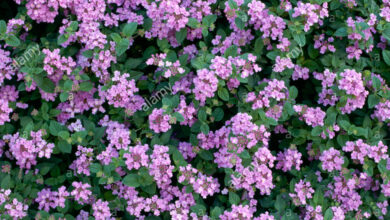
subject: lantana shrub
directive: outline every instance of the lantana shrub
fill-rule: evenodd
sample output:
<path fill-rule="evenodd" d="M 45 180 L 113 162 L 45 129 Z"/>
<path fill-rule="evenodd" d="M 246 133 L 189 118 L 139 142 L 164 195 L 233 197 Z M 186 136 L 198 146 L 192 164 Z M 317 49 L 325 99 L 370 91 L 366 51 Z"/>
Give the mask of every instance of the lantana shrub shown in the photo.
<path fill-rule="evenodd" d="M 239 0 L 1 0 L 0 5 L 0 219 L 150 219 L 294 220 L 389 219 L 390 176 L 389 141 L 390 106 L 390 5 L 389 0 L 285 0 L 279 1 Z"/>

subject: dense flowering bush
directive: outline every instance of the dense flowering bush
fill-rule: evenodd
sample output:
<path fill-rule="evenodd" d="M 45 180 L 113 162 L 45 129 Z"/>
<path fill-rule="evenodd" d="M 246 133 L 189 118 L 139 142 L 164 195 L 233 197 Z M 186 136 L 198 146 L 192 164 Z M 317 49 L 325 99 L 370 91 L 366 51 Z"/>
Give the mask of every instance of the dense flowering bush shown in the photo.
<path fill-rule="evenodd" d="M 390 0 L 283 0 L 279 1 L 237 0 L 1 0 L 0 9 L 0 219 L 185 219 L 332 220 L 389 219 L 390 177 L 389 139 L 390 109 L 390 9 Z"/>

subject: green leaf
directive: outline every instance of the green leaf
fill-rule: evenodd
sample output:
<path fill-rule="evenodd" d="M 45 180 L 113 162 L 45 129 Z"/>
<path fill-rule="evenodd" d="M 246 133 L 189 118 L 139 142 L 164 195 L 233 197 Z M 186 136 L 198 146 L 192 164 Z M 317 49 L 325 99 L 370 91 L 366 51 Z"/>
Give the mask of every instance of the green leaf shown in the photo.
<path fill-rule="evenodd" d="M 132 187 L 136 187 L 140 186 L 140 184 L 138 180 L 139 180 L 139 176 L 136 174 L 129 174 L 123 179 L 122 183 L 126 185 Z"/>
<path fill-rule="evenodd" d="M 79 26 L 78 22 L 76 21 L 72 21 L 68 28 L 67 28 L 69 32 L 73 32 L 77 31 L 77 30 Z"/>
<path fill-rule="evenodd" d="M 181 28 L 183 29 L 179 29 L 181 30 L 175 33 L 175 34 L 177 42 L 180 44 L 184 41 L 187 36 L 187 28 Z"/>
<path fill-rule="evenodd" d="M 233 192 L 229 192 L 229 203 L 233 205 L 235 205 L 239 204 L 240 200 L 241 200 L 239 196 L 235 193 Z"/>
<path fill-rule="evenodd" d="M 63 130 L 63 131 L 58 132 L 57 136 L 58 136 L 65 140 L 68 138 L 69 138 L 70 135 L 68 131 Z"/>
<path fill-rule="evenodd" d="M 207 116 L 206 112 L 204 108 L 201 108 L 198 112 L 198 119 L 201 121 L 206 121 L 207 120 Z"/>
<path fill-rule="evenodd" d="M 90 91 L 93 87 L 93 83 L 89 81 L 85 81 L 85 82 L 80 83 L 80 90 L 83 91 Z"/>
<path fill-rule="evenodd" d="M 283 200 L 282 195 L 278 195 L 276 198 L 275 205 L 274 205 L 276 210 L 278 210 L 280 212 L 284 210 L 285 210 L 286 206 L 287 206 L 286 201 L 286 199 L 284 199 Z"/>
<path fill-rule="evenodd" d="M 217 19 L 217 15 L 211 14 L 213 15 L 209 15 L 203 18 L 202 20 L 202 24 L 206 26 L 206 27 L 210 27 L 212 23 L 213 24 Z"/>
<path fill-rule="evenodd" d="M 111 36 L 112 40 L 118 44 L 121 40 L 122 39 L 120 35 L 117 33 L 113 33 L 109 36 Z"/>
<path fill-rule="evenodd" d="M 333 36 L 340 37 L 344 37 L 348 36 L 348 32 L 346 27 L 342 27 L 338 29 L 337 28 L 336 32 L 334 32 Z"/>
<path fill-rule="evenodd" d="M 123 33 L 126 37 L 130 37 L 134 34 L 137 29 L 137 25 L 139 25 L 135 22 L 130 22 L 132 23 L 127 23 L 124 27 L 122 31 Z"/>
<path fill-rule="evenodd" d="M 340 29 L 339 27 L 333 35 L 337 37 L 344 37 L 348 35 L 348 32 L 346 27 L 340 27 Z"/>
<path fill-rule="evenodd" d="M 205 39 L 208 35 L 209 34 L 208 29 L 204 28 L 202 30 L 202 34 Z"/>
<path fill-rule="evenodd" d="M 55 84 L 48 78 L 45 78 L 40 75 L 34 75 L 33 78 L 34 82 L 35 81 L 39 88 L 48 93 L 54 93 L 55 88 Z"/>
<path fill-rule="evenodd" d="M 63 140 L 60 140 L 58 143 L 58 147 L 61 152 L 66 153 L 71 153 L 72 148 L 71 143 L 70 145 L 67 141 Z"/>
<path fill-rule="evenodd" d="M 124 38 L 120 40 L 117 44 L 115 48 L 116 48 L 116 52 L 117 56 L 121 56 L 122 54 L 126 52 L 126 51 L 129 47 L 130 43 L 129 39 Z"/>
<path fill-rule="evenodd" d="M 195 205 L 190 208 L 192 212 L 196 213 L 199 216 L 204 216 L 206 213 L 206 207 L 200 204 L 197 204 Z"/>
<path fill-rule="evenodd" d="M 50 134 L 54 135 L 52 136 L 57 136 L 59 132 L 63 130 L 64 126 L 59 123 L 56 121 L 52 120 L 50 121 L 49 130 Z"/>
<path fill-rule="evenodd" d="M 69 93 L 67 92 L 62 92 L 60 95 L 60 101 L 63 102 L 67 101 L 68 97 L 69 97 Z"/>
<path fill-rule="evenodd" d="M 221 99 L 225 101 L 229 101 L 229 93 L 227 89 L 225 88 L 221 88 L 219 89 L 218 90 L 218 95 Z"/>
<path fill-rule="evenodd" d="M 261 55 L 264 47 L 264 42 L 262 38 L 263 37 L 258 37 L 255 42 L 254 49 L 256 55 L 259 56 Z"/>
<path fill-rule="evenodd" d="M 202 123 L 200 127 L 200 131 L 205 134 L 207 135 L 209 132 L 209 127 L 206 123 Z"/>
<path fill-rule="evenodd" d="M 382 53 L 383 58 L 386 64 L 390 66 L 390 51 L 386 50 L 383 50 Z"/>
<path fill-rule="evenodd" d="M 59 35 L 57 39 L 57 44 L 60 45 L 66 42 L 68 39 L 64 34 L 60 35 Z"/>
<path fill-rule="evenodd" d="M 242 151 L 239 155 L 240 158 L 245 159 L 250 159 L 251 157 L 248 151 L 247 150 L 243 150 L 245 151 Z"/>
<path fill-rule="evenodd" d="M 199 152 L 199 156 L 203 159 L 207 161 L 209 161 L 213 160 L 213 156 L 211 152 L 207 150 L 203 150 L 203 149 Z"/>
<path fill-rule="evenodd" d="M 221 215 L 223 211 L 220 207 L 217 206 L 212 209 L 210 215 L 211 213 L 211 217 L 216 219 Z"/>
<path fill-rule="evenodd" d="M 89 168 L 91 172 L 92 173 L 96 173 L 102 170 L 102 166 L 98 163 L 93 163 L 91 164 L 90 164 Z"/>
<path fill-rule="evenodd" d="M 377 90 L 379 90 L 381 86 L 381 83 L 378 77 L 374 76 L 372 77 L 372 81 L 373 87 Z"/>
<path fill-rule="evenodd" d="M 348 121 L 344 120 L 341 120 L 339 123 L 339 124 L 341 127 L 342 128 L 345 130 L 348 130 L 351 125 Z"/>
<path fill-rule="evenodd" d="M 7 25 L 5 21 L 4 20 L 0 20 L 0 35 L 5 34 L 7 30 Z"/>
<path fill-rule="evenodd" d="M 185 120 L 185 119 L 182 114 L 179 113 L 179 112 L 175 112 L 171 115 L 177 119 L 177 121 L 182 122 Z"/>
<path fill-rule="evenodd" d="M 303 33 L 299 34 L 293 34 L 294 41 L 295 40 L 298 44 L 298 45 L 302 47 L 306 44 L 306 41 L 305 34 Z"/>
<path fill-rule="evenodd" d="M 311 135 L 314 136 L 319 136 L 322 132 L 323 130 L 321 126 L 317 126 L 313 128 L 311 132 Z"/>
<path fill-rule="evenodd" d="M 333 218 L 333 212 L 331 208 L 328 208 L 325 213 L 324 218 L 324 220 L 332 220 Z"/>
<path fill-rule="evenodd" d="M 239 8 L 238 7 L 237 3 L 235 2 L 237 1 L 232 0 L 228 0 L 228 4 L 230 8 L 235 9 Z"/>
<path fill-rule="evenodd" d="M 235 18 L 235 23 L 237 27 L 241 30 L 243 30 L 245 27 L 245 22 L 244 22 L 238 17 Z"/>
<path fill-rule="evenodd" d="M 388 40 L 390 41 L 390 25 L 388 22 L 385 26 L 385 28 L 382 33 L 382 36 Z"/>
<path fill-rule="evenodd" d="M 154 180 L 154 179 L 149 173 L 148 169 L 145 167 L 141 167 L 138 172 L 138 179 L 141 186 L 147 186 L 153 184 Z"/>
<path fill-rule="evenodd" d="M 217 122 L 222 120 L 224 116 L 224 112 L 222 108 L 217 108 L 213 111 L 212 116 L 213 116 L 215 121 L 217 121 Z"/>
<path fill-rule="evenodd" d="M 188 21 L 187 25 L 190 27 L 196 29 L 194 28 L 198 28 L 200 23 L 194 18 L 189 18 Z"/>
<path fill-rule="evenodd" d="M 143 61 L 143 59 L 141 58 L 130 58 L 126 60 L 125 67 L 129 69 L 134 69 L 138 67 Z M 134 74 L 131 74 L 131 78 L 135 77 L 134 76 Z M 141 74 L 143 75 L 142 71 Z"/>
<path fill-rule="evenodd" d="M 380 98 L 375 94 L 370 94 L 368 97 L 368 107 L 371 108 L 375 107 L 380 101 Z"/>
<path fill-rule="evenodd" d="M 298 95 L 298 90 L 295 86 L 291 86 L 289 90 L 289 98 L 291 99 L 295 99 Z"/>
<path fill-rule="evenodd" d="M 94 51 L 92 50 L 86 50 L 82 52 L 82 55 L 87 58 L 92 58 Z"/>
<path fill-rule="evenodd" d="M 10 45 L 12 47 L 18 47 L 20 44 L 20 40 L 16 37 L 13 35 L 9 35 L 6 39 L 6 44 Z"/>
<path fill-rule="evenodd" d="M 8 189 L 10 188 L 12 184 L 10 183 L 12 182 L 11 177 L 8 173 L 1 181 L 1 185 L 0 185 L 2 189 Z"/>

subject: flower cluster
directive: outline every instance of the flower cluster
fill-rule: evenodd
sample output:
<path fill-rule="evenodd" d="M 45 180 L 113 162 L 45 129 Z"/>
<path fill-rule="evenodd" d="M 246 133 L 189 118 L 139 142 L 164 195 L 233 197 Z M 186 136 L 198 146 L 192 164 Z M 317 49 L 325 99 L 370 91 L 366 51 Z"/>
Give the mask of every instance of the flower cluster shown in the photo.
<path fill-rule="evenodd" d="M 241 219 L 248 220 L 303 219 L 308 220 L 389 219 L 390 179 L 389 135 L 390 131 L 390 90 L 388 73 L 390 64 L 390 0 L 318 0 L 314 1 L 210 0 L 10 0 L 1 2 L 0 35 L 0 219 L 117 219 L 232 220 Z"/>

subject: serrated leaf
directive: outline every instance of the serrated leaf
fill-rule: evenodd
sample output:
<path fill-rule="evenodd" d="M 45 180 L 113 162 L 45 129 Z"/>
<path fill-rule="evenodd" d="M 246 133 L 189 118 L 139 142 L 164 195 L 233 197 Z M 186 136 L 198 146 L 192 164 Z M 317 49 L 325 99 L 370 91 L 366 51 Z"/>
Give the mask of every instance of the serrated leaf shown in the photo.
<path fill-rule="evenodd" d="M 137 174 L 128 174 L 122 181 L 123 184 L 131 187 L 136 187 L 140 186 L 139 179 L 139 178 Z"/>
<path fill-rule="evenodd" d="M 200 204 L 196 204 L 196 205 L 190 207 L 192 208 L 190 208 L 192 212 L 196 213 L 199 216 L 204 216 L 206 213 L 206 207 Z"/>
<path fill-rule="evenodd" d="M 390 51 L 386 50 L 383 50 L 382 53 L 383 58 L 386 64 L 390 66 Z"/>
<path fill-rule="evenodd" d="M 237 194 L 233 192 L 229 192 L 229 202 L 230 204 L 235 205 L 239 204 L 240 200 L 240 198 Z"/>
<path fill-rule="evenodd" d="M 333 35 L 337 37 L 344 37 L 348 35 L 348 32 L 346 27 L 340 27 L 340 29 L 339 27 Z"/>
<path fill-rule="evenodd" d="M 235 18 L 235 23 L 237 27 L 241 30 L 243 30 L 245 27 L 245 22 L 244 22 L 238 17 Z"/>
<path fill-rule="evenodd" d="M 93 83 L 89 81 L 85 81 L 85 82 L 80 83 L 80 91 L 90 91 L 93 87 Z"/>
<path fill-rule="evenodd" d="M 0 20 L 0 35 L 5 34 L 7 30 L 7 25 L 5 21 L 4 20 Z"/>
<path fill-rule="evenodd" d="M 333 212 L 331 208 L 328 208 L 325 212 L 324 216 L 324 220 L 332 220 L 333 218 Z"/>
<path fill-rule="evenodd" d="M 217 122 L 222 120 L 224 116 L 224 112 L 222 108 L 217 108 L 213 111 L 212 116 L 213 116 L 215 121 L 217 121 Z"/>
<path fill-rule="evenodd" d="M 70 145 L 67 141 L 63 140 L 60 140 L 58 143 L 58 147 L 61 152 L 66 153 L 71 153 L 72 148 L 71 143 Z"/>
<path fill-rule="evenodd" d="M 194 28 L 194 29 L 198 27 L 200 23 L 194 18 L 189 18 L 188 21 L 187 25 L 192 28 Z"/>
<path fill-rule="evenodd" d="M 112 40 L 118 44 L 121 40 L 122 39 L 120 35 L 117 33 L 113 33 L 110 35 Z"/>
<path fill-rule="evenodd" d="M 225 101 L 229 101 L 229 93 L 227 89 L 225 88 L 220 88 L 222 89 L 218 89 L 218 95 L 221 99 Z"/>
<path fill-rule="evenodd" d="M 289 98 L 291 99 L 295 99 L 298 95 L 298 90 L 295 86 L 291 86 L 289 90 Z"/>
<path fill-rule="evenodd" d="M 176 118 L 177 121 L 182 122 L 185 120 L 185 119 L 182 114 L 179 113 L 179 112 L 175 112 L 171 115 Z"/>
<path fill-rule="evenodd" d="M 86 50 L 82 52 L 82 55 L 87 58 L 92 58 L 94 51 L 92 50 Z"/>
<path fill-rule="evenodd" d="M 6 39 L 6 44 L 10 45 L 12 47 L 18 47 L 20 44 L 20 40 L 16 37 L 13 35 L 9 35 Z"/>
<path fill-rule="evenodd" d="M 298 44 L 299 46 L 303 47 L 306 43 L 306 38 L 304 33 L 299 33 L 301 34 L 293 34 L 294 41 L 295 40 Z"/>
<path fill-rule="evenodd" d="M 125 38 L 124 38 L 119 41 L 119 42 L 116 46 L 116 48 L 115 46 L 117 56 L 121 56 L 124 52 L 125 53 L 128 48 L 130 44 L 130 43 L 129 39 Z"/>
<path fill-rule="evenodd" d="M 205 16 L 202 20 L 202 24 L 206 26 L 206 27 L 210 27 L 212 23 L 213 24 L 216 21 L 217 17 L 217 15 L 213 14 Z"/>
<path fill-rule="evenodd" d="M 201 121 L 206 121 L 207 117 L 206 110 L 205 112 L 204 108 L 203 108 L 199 110 L 198 113 L 198 119 Z"/>
<path fill-rule="evenodd" d="M 213 156 L 211 152 L 207 150 L 202 150 L 199 152 L 199 156 L 203 159 L 207 161 L 209 161 L 213 160 Z"/>
<path fill-rule="evenodd" d="M 123 33 L 126 37 L 130 37 L 134 34 L 137 29 L 137 25 L 139 25 L 135 22 L 130 22 L 132 23 L 128 23 L 124 26 L 122 31 Z"/>
<path fill-rule="evenodd" d="M 377 95 L 373 94 L 372 94 L 368 96 L 368 107 L 370 108 L 374 108 L 378 103 L 379 105 L 380 99 Z"/>
<path fill-rule="evenodd" d="M 209 132 L 209 127 L 206 123 L 202 123 L 200 127 L 200 131 L 205 134 L 207 135 Z"/>
<path fill-rule="evenodd" d="M 101 169 L 102 171 L 102 166 L 98 163 L 93 163 L 91 164 L 90 164 L 89 168 L 91 172 L 92 173 L 96 173 L 100 171 Z"/>
<path fill-rule="evenodd" d="M 48 78 L 45 78 L 40 75 L 35 75 L 34 74 L 33 79 L 36 83 L 40 89 L 41 89 L 45 92 L 50 93 L 54 93 L 55 88 L 55 84 Z"/>
<path fill-rule="evenodd" d="M 181 28 L 183 29 L 179 29 L 181 30 L 175 33 L 175 34 L 177 42 L 180 44 L 184 41 L 187 36 L 187 28 Z"/>
<path fill-rule="evenodd" d="M 372 77 L 372 81 L 373 87 L 377 90 L 379 90 L 381 86 L 381 83 L 378 77 L 374 76 Z"/>

